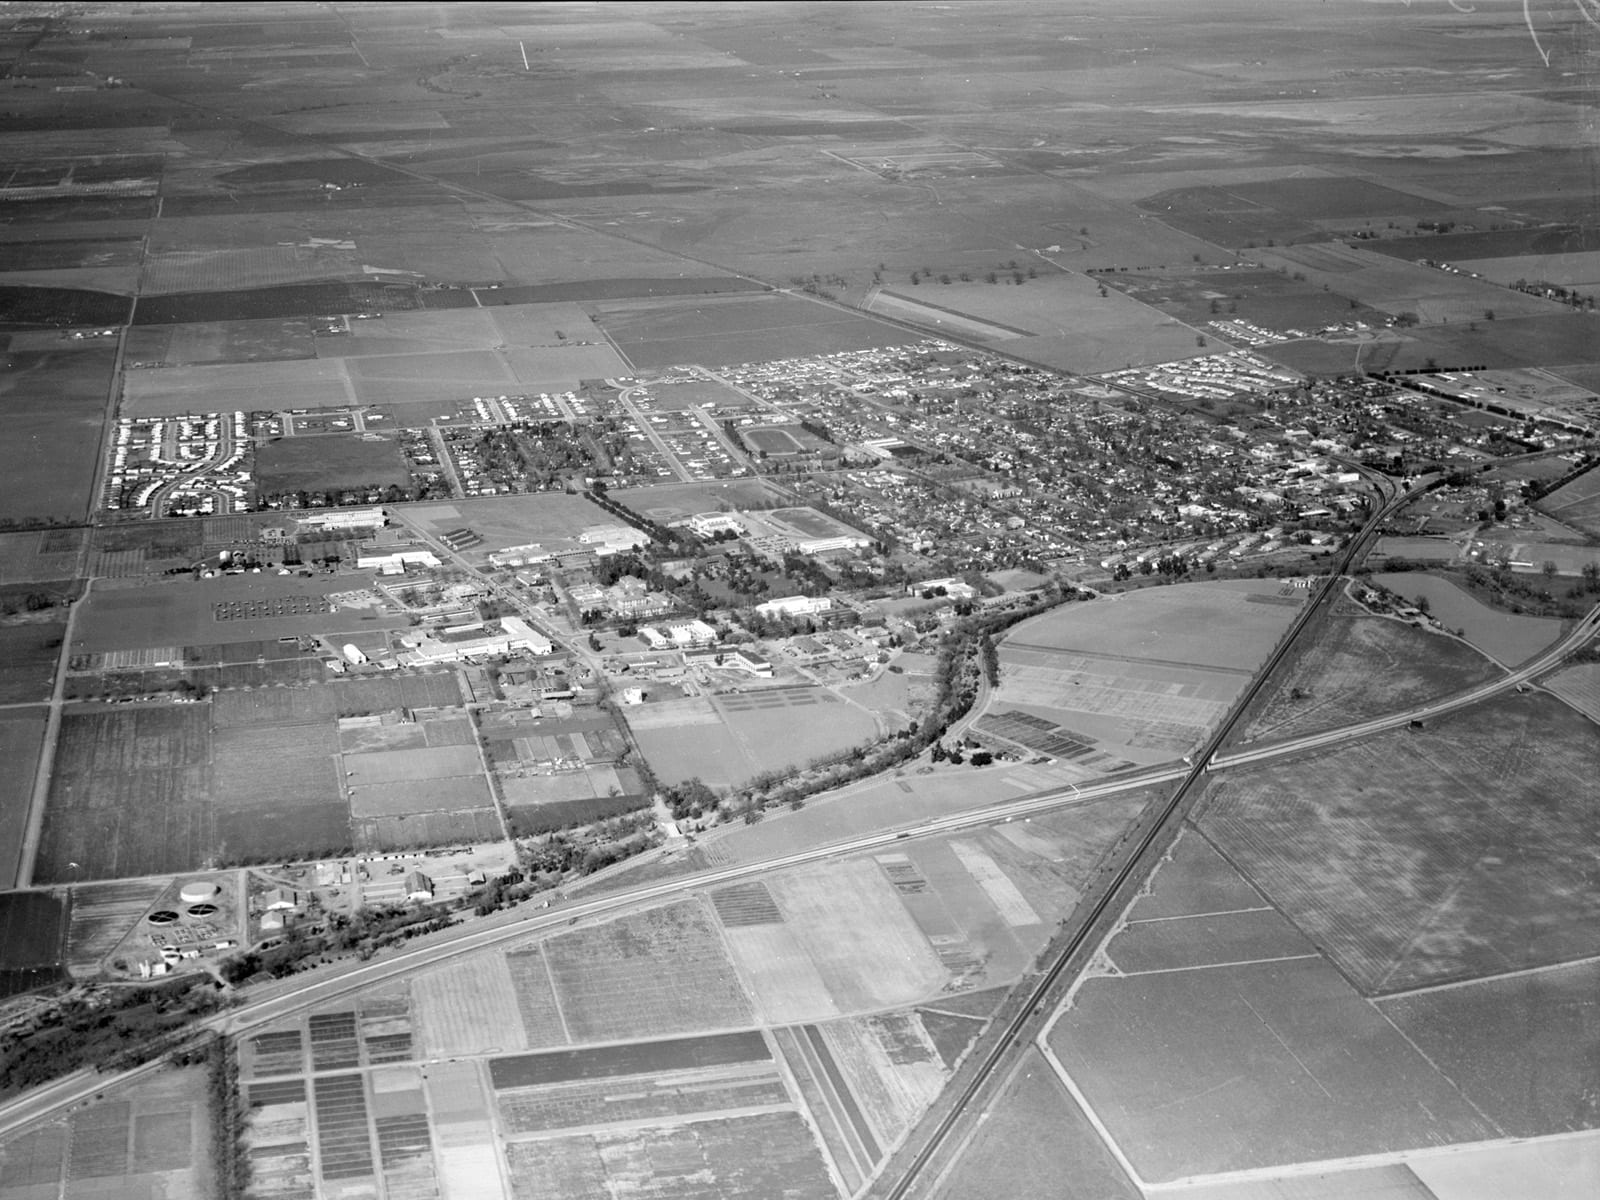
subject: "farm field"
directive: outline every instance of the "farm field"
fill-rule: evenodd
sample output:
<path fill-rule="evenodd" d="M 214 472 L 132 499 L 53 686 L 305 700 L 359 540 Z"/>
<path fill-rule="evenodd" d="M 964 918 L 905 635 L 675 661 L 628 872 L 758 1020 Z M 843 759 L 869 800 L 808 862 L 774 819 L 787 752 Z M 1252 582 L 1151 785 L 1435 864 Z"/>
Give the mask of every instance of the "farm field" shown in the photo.
<path fill-rule="evenodd" d="M 1202 831 L 1364 991 L 1381 994 L 1596 954 L 1592 900 L 1586 879 L 1589 782 L 1600 768 L 1600 750 L 1590 722 L 1551 697 L 1529 694 L 1506 698 L 1430 722 L 1424 731 L 1398 731 L 1296 760 L 1241 772 L 1213 785 L 1197 819 Z"/>
<path fill-rule="evenodd" d="M 765 295 L 750 297 L 638 302 L 608 301 L 593 305 L 594 319 L 630 364 L 630 374 L 684 364 L 719 366 L 904 344 L 918 340 L 917 336 L 890 325 L 798 298 Z"/>
<path fill-rule="evenodd" d="M 310 320 L 301 316 L 260 320 L 226 321 L 181 325 L 131 327 L 127 332 L 124 352 L 128 368 L 194 366 L 221 363 L 263 362 L 314 358 L 316 351 Z"/>
<path fill-rule="evenodd" d="M 630 728 L 657 777 L 672 784 L 697 776 L 713 786 L 735 786 L 765 772 L 794 766 L 874 740 L 880 730 L 874 718 L 858 707 L 844 703 L 822 688 L 802 684 L 708 697 L 696 697 L 662 701 L 624 710 Z"/>
<path fill-rule="evenodd" d="M 134 587 L 99 585 L 80 606 L 69 653 L 75 656 L 131 649 L 211 645 L 249 640 L 273 640 L 282 636 L 324 634 L 337 644 L 348 639 L 340 634 L 404 627 L 405 619 L 369 608 L 323 611 L 327 595 L 362 587 L 349 575 L 306 578 L 263 573 L 195 580 L 187 577 Z M 308 608 L 304 613 L 233 617 L 227 605 L 264 605 L 281 598 L 289 608 Z M 219 619 L 218 612 L 230 613 L 230 619 Z"/>
<path fill-rule="evenodd" d="M 132 371 L 127 374 L 119 411 L 122 416 L 141 417 L 176 416 L 190 413 L 271 410 L 280 408 L 285 397 L 292 397 L 296 408 L 346 407 L 364 402 L 342 362 L 305 359 L 173 366 L 157 371 Z"/>
<path fill-rule="evenodd" d="M 1595 722 L 1600 723 L 1600 664 L 1590 663 L 1578 663 L 1543 679 L 1543 686 Z"/>
<path fill-rule="evenodd" d="M 1268 692 L 1255 702 L 1236 741 L 1245 742 L 1293 737 L 1351 724 L 1386 713 L 1397 712 L 1471 687 L 1501 674 L 1492 662 L 1455 639 L 1440 636 L 1392 619 L 1334 611 L 1316 629 L 1310 644 L 1296 650 L 1287 671 L 1280 669 Z"/>
<path fill-rule="evenodd" d="M 1020 1057 L 1016 1071 L 995 1102 L 979 1132 L 963 1149 L 955 1167 L 933 1194 L 939 1200 L 986 1200 L 996 1194 L 1049 1196 L 1065 1179 L 1102 1200 L 1140 1200 L 1143 1194 L 1131 1182 L 1049 1064 L 1036 1049 L 1030 1049 Z"/>
<path fill-rule="evenodd" d="M 0 533 L 0 576 L 7 584 L 42 583 L 49 585 L 75 577 L 80 573 L 80 558 L 88 532 L 80 529 L 49 529 L 36 532 Z"/>
<path fill-rule="evenodd" d="M 1475 1106 L 1498 1125 L 1506 1136 L 1523 1138 L 1593 1129 L 1600 1118 L 1600 1103 L 1592 1093 L 1592 1064 L 1600 1046 L 1600 1021 L 1591 1002 L 1600 978 L 1600 962 L 1592 960 L 1546 970 L 1515 973 L 1462 986 L 1428 990 L 1378 1001 L 1378 1009 L 1454 1081 Z"/>
<path fill-rule="evenodd" d="M 74 886 L 67 940 L 67 965 L 75 976 L 91 976 L 99 972 L 102 960 L 114 950 L 152 907 L 172 881 L 169 876 L 150 879 Z"/>
<path fill-rule="evenodd" d="M 215 810 L 211 795 L 212 759 L 209 712 L 203 704 L 149 706 L 131 709 L 69 708 L 63 716 L 36 867 L 36 881 L 53 883 L 157 874 L 196 869 L 204 862 L 215 846 Z"/>
<path fill-rule="evenodd" d="M 1494 1132 L 1445 1079 L 1321 959 L 1310 957 L 1283 961 L 1150 973 L 1124 978 L 1098 976 L 1083 981 L 1048 1033 L 1048 1045 L 1086 1102 L 1146 1183 L 1366 1153 L 1393 1152 L 1494 1136 Z"/>
<path fill-rule="evenodd" d="M 0 711 L 0 760 L 8 765 L 0 779 L 0 848 L 0 891 L 27 882 L 18 879 L 21 852 L 32 793 L 45 731 L 46 711 L 42 706 L 38 708 L 16 708 Z"/>
<path fill-rule="evenodd" d="M 1417 572 L 1400 573 L 1374 573 L 1373 581 L 1410 600 L 1426 596 L 1433 617 L 1449 629 L 1461 629 L 1466 640 L 1505 666 L 1515 666 L 1532 658 L 1555 642 L 1562 632 L 1563 622 L 1554 618 L 1541 618 L 1496 611 L 1484 605 L 1446 578 Z"/>
<path fill-rule="evenodd" d="M 1222 716 L 1303 602 L 1306 592 L 1272 581 L 1182 585 L 1127 593 L 1112 599 L 1067 605 L 1013 627 L 1000 645 L 1001 681 L 973 728 L 976 735 L 998 744 L 1060 759 L 1094 775 L 1177 759 L 1198 744 Z"/>
<path fill-rule="evenodd" d="M 407 486 L 410 476 L 405 457 L 394 439 L 369 440 L 350 436 L 330 435 L 326 436 L 278 438 L 257 447 L 253 475 L 259 495 L 365 486 Z"/>
<path fill-rule="evenodd" d="M 7 484 L 0 501 L 0 518 L 81 521 L 93 503 L 92 491 L 104 424 L 107 419 L 115 346 L 102 346 L 91 349 L 6 352 L 7 371 L 0 375 L 0 416 L 6 423 L 6 437 L 0 440 L 0 476 Z"/>
<path fill-rule="evenodd" d="M 1115 291 L 1102 298 L 1098 281 L 1088 275 L 1041 270 L 1039 276 L 1020 286 L 1006 283 L 994 285 L 979 281 L 934 285 L 931 280 L 915 289 L 898 289 L 908 300 L 938 307 L 923 315 L 912 315 L 900 307 L 889 314 L 923 324 L 938 333 L 945 308 L 1030 336 L 1005 336 L 1000 344 L 1006 353 L 1072 372 L 1088 374 L 1191 357 L 1206 352 L 1196 346 L 1196 330 L 1181 319 Z M 953 332 L 967 334 L 958 324 Z"/>
<path fill-rule="evenodd" d="M 750 1022 L 750 1007 L 710 917 L 700 901 L 689 900 L 552 937 L 543 946 L 556 996 L 574 1043 L 743 1026 Z"/>
<path fill-rule="evenodd" d="M 1353 307 L 1347 297 L 1268 270 L 1243 268 L 1218 271 L 1196 266 L 1188 270 L 1145 274 L 1130 272 L 1095 277 L 1096 281 L 1126 294 L 1206 333 L 1211 322 L 1241 321 L 1277 332 L 1297 330 L 1301 333 L 1355 321 L 1381 325 L 1387 315 L 1361 305 Z"/>
<path fill-rule="evenodd" d="M 1597 362 L 1592 329 L 1585 314 L 1559 310 L 1545 315 L 1501 316 L 1500 297 L 1518 294 L 1484 283 L 1492 294 L 1441 298 L 1436 307 L 1464 312 L 1463 318 L 1444 324 L 1425 324 L 1412 328 L 1401 338 L 1391 333 L 1358 343 L 1312 339 L 1261 347 L 1262 356 L 1308 374 L 1332 375 L 1350 372 L 1356 365 L 1356 350 L 1360 351 L 1359 368 L 1373 372 L 1429 369 L 1428 363 L 1498 369 L 1586 366 Z M 1497 312 L 1495 321 L 1483 319 L 1486 308 Z M 1330 285 L 1337 288 L 1337 276 L 1330 276 Z M 1441 274 L 1442 280 L 1459 278 Z"/>
<path fill-rule="evenodd" d="M 1537 505 L 1540 510 L 1566 523 L 1577 527 L 1592 535 L 1600 536 L 1600 470 L 1591 470 L 1541 498 Z"/>
<path fill-rule="evenodd" d="M 0 1001 L 60 979 L 65 950 L 67 907 L 62 900 L 51 894 L 32 892 L 0 893 Z"/>
<path fill-rule="evenodd" d="M 67 1118 L 34 1127 L 0 1141 L 0 1195 L 6 1200 L 32 1200 L 49 1195 L 96 1197 L 162 1197 L 166 1200 L 202 1200 L 213 1191 L 214 1182 L 207 1152 L 210 1124 L 204 1105 L 205 1069 L 196 1067 L 165 1071 L 133 1085 L 106 1089 L 105 1094 L 78 1108 Z"/>

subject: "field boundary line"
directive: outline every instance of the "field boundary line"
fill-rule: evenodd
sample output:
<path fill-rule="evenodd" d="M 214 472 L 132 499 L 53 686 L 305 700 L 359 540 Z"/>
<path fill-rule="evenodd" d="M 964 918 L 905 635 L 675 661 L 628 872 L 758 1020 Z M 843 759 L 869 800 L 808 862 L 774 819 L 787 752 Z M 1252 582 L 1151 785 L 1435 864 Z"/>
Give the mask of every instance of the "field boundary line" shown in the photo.
<path fill-rule="evenodd" d="M 1323 957 L 1320 952 L 1313 951 L 1312 953 L 1248 960 L 1197 964 L 1186 966 L 1134 971 L 1119 967 L 1121 977 L 1128 978 L 1157 975 L 1172 974 L 1212 969 L 1247 966 L 1318 959 Z"/>
<path fill-rule="evenodd" d="M 568 1045 L 571 1046 L 576 1044 L 572 1036 L 559 995 L 548 956 L 544 953 L 544 941 L 550 939 L 544 938 L 537 944 L 536 949 L 549 984 L 552 1003 L 555 1009 Z"/>
<path fill-rule="evenodd" d="M 1473 986 L 1591 965 L 1600 963 L 1600 953 L 1560 962 L 1522 968 L 1465 979 L 1454 980 L 1369 996 L 1369 1003 L 1379 1003 Z"/>
<path fill-rule="evenodd" d="M 1167 922 L 1217 916 L 1224 916 L 1263 911 L 1276 912 L 1277 910 L 1270 905 L 1264 905 L 1253 907 L 1142 918 L 1129 918 L 1126 922 L 1127 926 L 1142 924 Z"/>
<path fill-rule="evenodd" d="M 1049 1065 L 1060 1083 L 1083 1114 L 1134 1186 L 1142 1192 L 1149 1186 L 1137 1170 L 1088 1099 L 1075 1082 L 1049 1043 L 1049 1033 L 1057 1021 L 1053 1017 L 1034 1040 L 1034 1045 Z"/>

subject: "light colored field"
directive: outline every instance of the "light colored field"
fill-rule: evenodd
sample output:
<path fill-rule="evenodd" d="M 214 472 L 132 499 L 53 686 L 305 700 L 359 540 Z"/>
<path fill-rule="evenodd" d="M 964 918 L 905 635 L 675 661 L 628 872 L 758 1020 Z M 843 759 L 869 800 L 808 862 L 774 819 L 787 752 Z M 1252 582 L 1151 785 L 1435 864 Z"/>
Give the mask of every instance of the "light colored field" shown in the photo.
<path fill-rule="evenodd" d="M 797 1024 L 839 1017 L 840 1011 L 791 922 L 723 928 L 724 934 L 748 994 L 753 998 L 760 1020 L 767 1025 Z"/>
<path fill-rule="evenodd" d="M 1294 620 L 1295 606 L 1249 601 L 1249 595 L 1276 596 L 1284 586 L 1277 580 L 1244 580 L 1215 583 L 1184 584 L 1136 591 L 1092 601 L 1067 604 L 1017 625 L 1003 643 L 1037 649 L 1075 650 L 1089 654 L 1249 672 L 1263 660 L 1280 633 Z"/>
<path fill-rule="evenodd" d="M 466 525 L 485 538 L 483 545 L 469 552 L 475 556 L 505 547 L 570 538 L 591 527 L 616 523 L 616 519 L 583 497 L 561 493 L 542 493 L 531 495 L 476 498 L 457 501 L 447 505 L 427 505 L 397 510 L 401 519 L 427 533 L 435 534 Z"/>
<path fill-rule="evenodd" d="M 1497 611 L 1482 604 L 1448 579 L 1416 572 L 1374 574 L 1373 581 L 1408 599 L 1427 597 L 1432 615 L 1446 627 L 1461 630 L 1468 641 L 1502 664 L 1514 666 L 1534 657 L 1557 640 L 1562 630 L 1562 622 L 1554 618 L 1541 618 Z"/>
<path fill-rule="evenodd" d="M 822 1035 L 881 1146 L 894 1146 L 941 1091 L 947 1076 L 932 1041 L 914 1015 L 900 1013 L 832 1022 L 821 1027 Z"/>
<path fill-rule="evenodd" d="M 130 372 L 125 378 L 124 396 L 120 410 L 126 416 L 163 416 L 189 413 L 273 410 L 282 407 L 287 397 L 292 397 L 294 407 L 313 408 L 350 406 L 362 402 L 341 361 L 305 360 L 169 367 L 161 370 Z"/>
<path fill-rule="evenodd" d="M 468 745 L 412 749 L 402 749 L 344 754 L 343 759 L 352 787 L 385 784 L 402 781 L 439 779 L 452 776 L 478 776 L 482 774 L 482 764 L 477 747 Z"/>
<path fill-rule="evenodd" d="M 611 795 L 613 787 L 621 791 L 621 780 L 615 768 L 607 765 L 596 764 L 583 770 L 521 777 L 500 776 L 501 789 L 506 803 L 513 805 L 534 805 L 556 801 L 580 799 Z"/>
<path fill-rule="evenodd" d="M 988 854 L 975 844 L 967 841 L 952 841 L 950 845 L 953 852 L 993 904 L 1009 926 L 1024 926 L 1038 924 L 1041 919 L 1017 887 Z"/>
<path fill-rule="evenodd" d="M 819 865 L 777 875 L 768 883 L 803 952 L 813 962 L 827 992 L 841 1013 L 857 1013 L 913 1003 L 938 992 L 949 976 L 878 865 L 869 859 Z"/>
<path fill-rule="evenodd" d="M 440 1180 L 447 1197 L 492 1197 L 503 1193 L 497 1152 L 492 1140 L 481 1144 L 458 1145 L 442 1144 L 436 1148 L 436 1159 Z"/>
<path fill-rule="evenodd" d="M 1506 286 L 1519 280 L 1538 281 L 1565 286 L 1592 287 L 1600 282 L 1600 251 L 1540 254 L 1465 260 L 1460 264 L 1494 282 Z"/>
<path fill-rule="evenodd" d="M 410 986 L 417 1041 L 427 1056 L 442 1056 L 483 1053 L 492 1048 L 504 1051 L 527 1049 L 517 996 L 505 958 L 499 953 L 475 955 L 455 962 L 450 967 L 414 976 Z"/>
<path fill-rule="evenodd" d="M 1600 724 L 1600 663 L 1581 663 L 1570 667 L 1544 680 L 1545 687 L 1594 721 Z"/>
<path fill-rule="evenodd" d="M 360 265 L 354 253 L 325 245 L 274 245 L 224 250 L 180 250 L 153 254 L 146 258 L 140 282 L 140 293 L 148 295 L 261 287 L 316 280 L 360 277 Z"/>
<path fill-rule="evenodd" d="M 461 813 L 470 810 L 491 810 L 493 803 L 486 778 L 480 774 L 473 776 L 457 776 L 412 780 L 402 779 L 353 787 L 350 792 L 350 812 L 355 819 L 427 813 Z"/>
<path fill-rule="evenodd" d="M 1600 1179 L 1600 1133 L 1592 1132 L 1574 1137 L 1539 1139 L 1508 1145 L 1466 1148 L 1454 1153 L 1412 1157 L 1407 1164 L 1436 1200 L 1499 1200 L 1511 1196 L 1537 1196 L 1544 1200 L 1590 1200 Z"/>

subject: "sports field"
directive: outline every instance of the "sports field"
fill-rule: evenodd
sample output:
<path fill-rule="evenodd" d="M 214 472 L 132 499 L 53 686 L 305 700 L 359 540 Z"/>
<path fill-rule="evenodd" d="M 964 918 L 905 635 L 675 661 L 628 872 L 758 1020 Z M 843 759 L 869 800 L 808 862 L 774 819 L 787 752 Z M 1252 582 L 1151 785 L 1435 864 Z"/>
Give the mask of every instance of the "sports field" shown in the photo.
<path fill-rule="evenodd" d="M 1590 722 L 1553 698 L 1533 693 L 1509 697 L 1434 721 L 1422 730 L 1401 730 L 1292 761 L 1240 771 L 1212 784 L 1198 820 L 1203 830 L 1363 991 L 1379 994 L 1581 957 L 1600 951 L 1596 931 L 1600 905 L 1589 885 L 1592 781 L 1600 770 L 1600 746 Z"/>
<path fill-rule="evenodd" d="M 1393 619 L 1333 612 L 1317 626 L 1309 645 L 1298 645 L 1285 669 L 1277 671 L 1267 693 L 1253 704 L 1239 740 L 1247 741 L 1293 737 L 1351 724 L 1389 712 L 1397 712 L 1471 687 L 1501 674 L 1493 662 L 1462 643 Z"/>

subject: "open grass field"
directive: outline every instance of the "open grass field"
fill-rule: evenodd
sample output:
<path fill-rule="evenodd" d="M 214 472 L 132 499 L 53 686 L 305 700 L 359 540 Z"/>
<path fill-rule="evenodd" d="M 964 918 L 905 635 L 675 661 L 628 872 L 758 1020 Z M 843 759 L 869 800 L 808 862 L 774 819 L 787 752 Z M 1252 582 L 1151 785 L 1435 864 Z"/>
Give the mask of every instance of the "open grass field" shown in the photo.
<path fill-rule="evenodd" d="M 405 486 L 410 477 L 405 458 L 395 439 L 370 440 L 352 436 L 331 435 L 325 436 L 278 438 L 257 447 L 254 474 L 257 490 L 264 495 L 338 488 Z"/>
<path fill-rule="evenodd" d="M 1559 639 L 1564 624 L 1558 619 L 1533 617 L 1490 609 L 1446 578 L 1415 572 L 1375 573 L 1372 580 L 1410 600 L 1426 597 L 1432 615 L 1449 629 L 1461 629 L 1466 640 L 1505 666 L 1515 666 L 1533 657 Z"/>
<path fill-rule="evenodd" d="M 1047 1061 L 1033 1048 L 1021 1055 L 1016 1071 L 1003 1088 L 974 1138 L 965 1146 L 955 1166 L 933 1194 L 940 1200 L 986 1200 L 995 1195 L 1048 1195 L 1065 1181 L 1102 1200 L 1138 1200 L 1142 1193 L 1134 1187 Z"/>
<path fill-rule="evenodd" d="M 1429 365 L 1510 369 L 1552 367 L 1587 369 L 1597 362 L 1591 317 L 1571 311 L 1511 317 L 1503 314 L 1496 297 L 1517 294 L 1486 284 L 1496 295 L 1439 300 L 1435 307 L 1465 310 L 1463 316 L 1446 324 L 1427 324 L 1413 328 L 1401 337 L 1388 330 L 1381 337 L 1361 343 L 1312 339 L 1262 347 L 1262 356 L 1308 374 L 1339 375 L 1358 369 L 1375 372 L 1429 369 Z M 1494 308 L 1497 320 L 1484 320 L 1483 308 Z"/>
<path fill-rule="evenodd" d="M 1154 1182 L 1493 1137 L 1494 1130 L 1437 1070 L 1318 956 L 1281 961 L 1086 979 L 1048 1031 L 1049 1048 L 1144 1181 Z"/>
<path fill-rule="evenodd" d="M 614 301 L 594 305 L 596 321 L 637 372 L 687 363 L 720 366 L 905 344 L 918 340 L 916 335 L 883 323 L 799 298 L 763 295 L 751 297 L 638 302 Z"/>
<path fill-rule="evenodd" d="M 350 809 L 340 789 L 334 754 L 338 744 L 330 721 L 309 721 L 293 724 L 244 723 L 220 724 L 213 731 L 215 821 L 219 855 L 227 861 L 254 861 L 294 859 L 344 847 L 350 843 Z"/>
<path fill-rule="evenodd" d="M 1550 697 L 1531 694 L 1507 698 L 1429 723 L 1427 729 L 1399 731 L 1297 760 L 1240 773 L 1214 784 L 1199 822 L 1202 829 L 1363 991 L 1379 994 L 1595 954 L 1595 904 L 1590 887 L 1589 784 L 1600 769 L 1600 747 L 1590 722 Z"/>
<path fill-rule="evenodd" d="M 155 874 L 196 869 L 214 852 L 216 835 L 212 793 L 212 751 L 208 707 L 199 704 L 150 706 L 130 709 L 69 709 L 63 718 L 36 869 L 37 882 L 61 882 Z"/>
<path fill-rule="evenodd" d="M 1509 1137 L 1534 1137 L 1592 1129 L 1600 1119 L 1600 1098 L 1594 1095 L 1592 1065 L 1600 1048 L 1600 1016 L 1591 1002 L 1600 979 L 1600 963 L 1592 960 L 1567 966 L 1508 975 L 1463 986 L 1432 989 L 1379 1001 L 1379 1010 L 1461 1087 L 1465 1095 Z"/>
<path fill-rule="evenodd" d="M 6 357 L 7 369 L 0 376 L 0 419 L 5 420 L 6 436 L 0 440 L 0 478 L 6 481 L 0 493 L 0 517 L 15 519 L 46 518 L 81 521 L 93 503 L 92 489 L 109 402 L 115 345 L 68 351 L 10 351 Z"/>
<path fill-rule="evenodd" d="M 769 485 L 756 477 L 700 483 L 667 484 L 645 488 L 620 489 L 609 493 L 612 499 L 653 520 L 668 522 L 703 512 L 726 511 L 768 504 L 777 494 Z"/>
<path fill-rule="evenodd" d="M 1268 330 L 1308 332 L 1356 320 L 1382 325 L 1386 315 L 1351 301 L 1334 290 L 1325 290 L 1274 271 L 1247 268 L 1218 271 L 1196 266 L 1190 270 L 1143 274 L 1131 272 L 1096 277 L 1097 281 L 1150 305 L 1195 328 L 1205 330 L 1210 322 L 1240 320 Z"/>
<path fill-rule="evenodd" d="M 25 583 L 43 583 L 50 584 L 73 577 L 79 573 L 79 558 L 88 533 L 84 529 L 53 529 L 43 531 L 0 534 L 0 578 L 10 585 Z"/>
<path fill-rule="evenodd" d="M 1292 737 L 1350 724 L 1389 712 L 1396 712 L 1473 686 L 1500 674 L 1492 662 L 1455 639 L 1440 636 L 1395 620 L 1335 612 L 1318 625 L 1313 641 L 1295 651 L 1286 671 L 1281 668 L 1266 694 L 1255 702 L 1238 740 L 1246 741 Z"/>
<path fill-rule="evenodd" d="M 17 874 L 28 814 L 45 728 L 46 711 L 42 708 L 14 708 L 0 711 L 0 760 L 9 765 L 0 774 L 0 889 L 18 886 Z"/>
<path fill-rule="evenodd" d="M 749 1024 L 751 1008 L 712 920 L 701 901 L 688 900 L 560 935 L 545 943 L 544 950 L 560 1008 L 574 1043 L 717 1029 Z"/>

